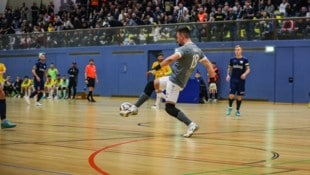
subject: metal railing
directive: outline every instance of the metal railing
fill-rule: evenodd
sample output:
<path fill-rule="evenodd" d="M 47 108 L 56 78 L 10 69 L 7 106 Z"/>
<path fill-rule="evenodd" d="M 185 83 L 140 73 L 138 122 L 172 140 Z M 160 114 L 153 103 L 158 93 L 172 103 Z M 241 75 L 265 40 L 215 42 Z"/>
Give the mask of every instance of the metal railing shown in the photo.
<path fill-rule="evenodd" d="M 197 23 L 179 23 L 163 25 L 141 26 L 136 26 L 132 27 L 128 26 L 122 27 L 105 28 L 78 30 L 64 30 L 57 32 L 47 32 L 20 34 L 8 35 L 0 35 L 0 50 L 30 49 L 43 48 L 77 47 L 115 45 L 135 45 L 161 43 L 174 43 L 175 41 L 176 28 L 183 26 L 188 26 L 191 30 L 192 41 L 198 42 L 238 41 L 267 40 L 287 40 L 310 39 L 310 18 L 284 18 L 280 19 L 267 19 L 247 20 L 215 22 Z"/>

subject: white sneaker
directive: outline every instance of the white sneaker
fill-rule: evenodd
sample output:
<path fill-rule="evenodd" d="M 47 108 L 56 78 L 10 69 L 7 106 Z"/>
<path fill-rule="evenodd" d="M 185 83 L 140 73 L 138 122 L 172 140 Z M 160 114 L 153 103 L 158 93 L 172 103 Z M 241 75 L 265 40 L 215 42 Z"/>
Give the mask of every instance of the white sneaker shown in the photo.
<path fill-rule="evenodd" d="M 187 138 L 191 137 L 195 131 L 196 131 L 200 128 L 199 127 L 196 123 L 193 122 L 189 124 L 188 127 L 187 134 L 186 132 L 183 136 Z"/>
<path fill-rule="evenodd" d="M 154 109 L 158 109 L 160 108 L 156 105 L 153 105 L 152 108 Z"/>
<path fill-rule="evenodd" d="M 30 100 L 29 96 L 24 96 L 24 98 L 27 104 L 30 105 Z"/>
<path fill-rule="evenodd" d="M 130 115 L 137 115 L 138 113 L 138 108 L 134 105 L 132 105 L 128 110 L 120 111 L 120 115 L 123 117 L 128 117 Z"/>
<path fill-rule="evenodd" d="M 35 106 L 42 106 L 42 104 L 38 102 L 37 103 L 36 101 Z"/>

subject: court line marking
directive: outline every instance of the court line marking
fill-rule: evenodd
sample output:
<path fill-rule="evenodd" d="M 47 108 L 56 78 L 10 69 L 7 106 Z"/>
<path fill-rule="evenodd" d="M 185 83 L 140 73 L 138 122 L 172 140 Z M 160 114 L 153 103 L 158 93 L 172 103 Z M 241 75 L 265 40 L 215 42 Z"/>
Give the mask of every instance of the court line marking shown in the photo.
<path fill-rule="evenodd" d="M 109 175 L 109 173 L 103 170 L 97 166 L 97 163 L 96 165 L 94 158 L 95 160 L 96 155 L 109 149 L 115 147 L 125 144 L 137 142 L 142 141 L 149 140 L 149 137 L 148 139 L 132 140 L 125 142 L 123 142 L 107 146 L 100 149 L 94 152 L 89 156 L 88 161 L 91 167 L 103 175 Z"/>
<path fill-rule="evenodd" d="M 2 163 L 0 163 L 0 166 L 2 166 L 16 168 L 21 169 L 34 171 L 38 172 L 42 172 L 51 174 L 66 175 L 72 175 L 72 174 L 61 172 L 50 171 L 41 169 L 26 167 L 21 166 L 13 165 Z"/>

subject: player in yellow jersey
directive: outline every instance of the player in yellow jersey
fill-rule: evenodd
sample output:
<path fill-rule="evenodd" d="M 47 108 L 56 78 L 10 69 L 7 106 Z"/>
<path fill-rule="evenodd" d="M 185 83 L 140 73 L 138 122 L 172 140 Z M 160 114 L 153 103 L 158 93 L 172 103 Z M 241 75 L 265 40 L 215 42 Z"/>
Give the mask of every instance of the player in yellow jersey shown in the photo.
<path fill-rule="evenodd" d="M 55 81 L 54 82 L 55 95 L 55 99 L 61 98 L 61 88 L 62 80 L 60 75 L 58 74 Z"/>
<path fill-rule="evenodd" d="M 155 79 L 159 79 L 158 78 L 170 75 L 172 72 L 170 65 L 169 65 L 162 67 L 158 70 L 155 71 L 153 75 L 155 76 Z M 159 108 L 159 104 L 162 97 L 163 99 L 165 96 L 161 91 L 157 91 L 156 94 L 156 101 L 154 105 L 153 104 L 152 108 L 157 109 Z M 162 53 L 159 53 L 157 56 L 157 61 L 155 61 L 152 65 L 152 69 L 159 65 L 164 59 L 164 57 Z"/>
<path fill-rule="evenodd" d="M 4 80 L 3 75 L 5 74 L 6 70 L 6 68 L 4 64 L 2 63 L 0 63 L 0 108 L 1 124 L 1 129 L 10 128 L 16 127 L 16 124 L 12 123 L 8 120 L 6 118 L 6 102 L 5 93 L 3 89 Z"/>
<path fill-rule="evenodd" d="M 61 93 L 61 98 L 65 99 L 67 98 L 67 94 L 68 90 L 69 81 L 66 76 L 67 75 L 63 75 L 62 77 L 60 89 Z"/>
<path fill-rule="evenodd" d="M 45 97 L 48 98 L 52 98 L 54 91 L 54 79 L 53 81 L 50 75 L 49 76 L 48 74 L 47 79 L 44 85 Z"/>
<path fill-rule="evenodd" d="M 27 96 L 27 97 L 31 94 L 32 82 L 29 78 L 28 76 L 24 76 L 24 78 L 21 85 L 21 91 L 22 97 Z"/>

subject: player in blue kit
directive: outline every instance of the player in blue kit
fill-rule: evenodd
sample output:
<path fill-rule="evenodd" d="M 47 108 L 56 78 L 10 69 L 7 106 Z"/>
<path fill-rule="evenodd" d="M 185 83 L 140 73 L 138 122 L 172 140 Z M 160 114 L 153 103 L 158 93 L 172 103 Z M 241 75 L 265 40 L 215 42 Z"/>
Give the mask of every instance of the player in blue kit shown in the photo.
<path fill-rule="evenodd" d="M 161 63 L 156 66 L 150 71 L 148 73 L 153 73 L 160 68 L 175 62 L 172 68 L 172 73 L 168 76 L 162 77 L 157 79 L 153 81 L 148 82 L 145 87 L 144 91 L 134 105 L 132 105 L 128 110 L 120 111 L 122 116 L 134 115 L 138 113 L 138 109 L 144 102 L 148 100 L 154 90 L 161 90 L 166 89 L 166 100 L 165 109 L 168 114 L 174 117 L 188 126 L 188 131 L 182 136 L 187 137 L 191 137 L 194 132 L 198 130 L 198 125 L 191 120 L 179 109 L 175 106 L 177 102 L 179 95 L 180 91 L 185 87 L 192 73 L 196 67 L 199 62 L 203 64 L 207 69 L 210 76 L 210 81 L 209 90 L 213 92 L 217 92 L 217 89 L 214 78 L 215 74 L 211 63 L 200 48 L 191 41 L 190 35 L 190 31 L 187 27 L 183 27 L 178 29 L 176 35 L 176 40 L 180 47 L 175 49 L 175 53 L 165 59 Z"/>
<path fill-rule="evenodd" d="M 236 93 L 237 95 L 236 107 L 236 111 L 235 113 L 236 117 L 240 117 L 240 108 L 242 100 L 242 98 L 245 94 L 245 80 L 247 76 L 250 72 L 250 68 L 248 59 L 244 58 L 242 55 L 242 49 L 240 45 L 236 45 L 235 48 L 235 57 L 231 59 L 229 64 L 228 67 L 226 81 L 230 83 L 230 89 L 228 103 L 228 107 L 226 113 L 227 116 L 230 116 L 232 110 L 232 106 L 235 96 Z"/>
<path fill-rule="evenodd" d="M 46 56 L 45 58 L 45 53 L 39 53 L 39 61 L 34 65 L 32 69 L 32 73 L 34 77 L 34 85 L 35 91 L 28 97 L 25 96 L 25 99 L 28 104 L 30 104 L 30 99 L 28 98 L 33 98 L 36 94 L 37 96 L 37 97 L 35 105 L 37 106 L 41 106 L 42 104 L 39 102 L 43 95 L 44 89 L 44 79 L 46 79 L 47 75 L 46 71 L 47 67 L 46 63 L 45 62 Z"/>

